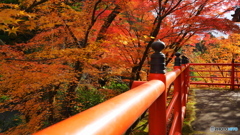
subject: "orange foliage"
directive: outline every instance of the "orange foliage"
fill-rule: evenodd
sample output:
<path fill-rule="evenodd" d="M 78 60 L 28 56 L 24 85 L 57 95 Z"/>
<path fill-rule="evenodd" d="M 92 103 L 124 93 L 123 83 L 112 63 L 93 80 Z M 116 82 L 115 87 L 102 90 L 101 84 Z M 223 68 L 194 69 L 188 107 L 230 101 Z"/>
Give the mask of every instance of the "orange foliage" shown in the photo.
<path fill-rule="evenodd" d="M 1 107 L 1 112 L 12 110 L 17 110 L 21 116 L 23 122 L 19 125 L 7 131 L 8 134 L 29 134 L 72 115 L 76 106 L 82 103 L 76 103 L 76 91 L 81 86 L 78 84 L 90 84 L 97 88 L 98 78 L 128 75 L 127 77 L 134 77 L 136 69 L 141 69 L 142 78 L 147 78 L 146 74 L 149 68 L 149 48 L 152 41 L 159 39 L 163 40 L 167 46 L 165 50 L 168 62 L 173 58 L 173 54 L 187 44 L 194 44 L 199 36 L 204 33 L 214 29 L 225 32 L 239 31 L 239 27 L 227 19 L 217 18 L 226 10 L 238 1 L 227 2 L 222 0 L 197 0 L 193 3 L 192 0 L 169 0 L 165 1 L 159 0 L 118 0 L 113 2 L 112 0 L 87 0 L 79 2 L 68 0 L 63 1 L 55 0 L 23 0 L 16 4 L 8 4 L 0 3 L 0 32 L 15 40 L 8 42 L 3 38 L 1 40 L 7 44 L 0 46 L 0 94 L 10 98 L 0 103 Z M 115 95 L 114 90 L 100 90 L 101 92 L 108 93 L 108 97 Z M 103 70 L 104 65 L 110 66 L 108 70 Z M 27 37 L 27 40 L 22 40 L 21 37 Z"/>

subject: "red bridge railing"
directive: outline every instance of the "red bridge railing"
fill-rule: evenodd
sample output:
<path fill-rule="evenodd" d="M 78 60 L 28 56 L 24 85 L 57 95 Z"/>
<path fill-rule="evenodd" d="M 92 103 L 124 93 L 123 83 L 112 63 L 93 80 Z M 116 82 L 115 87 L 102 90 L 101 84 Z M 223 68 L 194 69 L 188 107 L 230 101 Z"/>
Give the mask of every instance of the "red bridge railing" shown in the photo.
<path fill-rule="evenodd" d="M 190 72 L 191 76 L 190 77 L 191 79 L 190 84 L 197 85 L 219 85 L 230 86 L 230 90 L 234 90 L 236 86 L 240 86 L 240 82 L 239 84 L 240 78 L 240 63 L 234 63 L 234 59 L 233 58 L 232 63 L 191 63 L 190 66 Z"/>
<path fill-rule="evenodd" d="M 137 81 L 132 84 L 132 89 L 115 97 L 89 109 L 38 132 L 33 135 L 90 135 L 94 134 L 99 135 L 111 134 L 116 135 L 123 135 L 129 127 L 148 109 L 149 115 L 149 135 L 166 135 L 167 133 L 170 135 L 180 135 L 184 117 L 189 87 L 189 65 L 185 56 L 182 60 L 179 58 L 180 54 L 176 54 L 174 70 L 165 74 L 165 56 L 160 52 L 165 46 L 164 42 L 159 41 L 152 43 L 152 48 L 156 51 L 151 57 L 151 68 L 148 82 Z M 167 106 L 167 88 L 174 82 L 174 93 L 172 99 Z M 167 120 L 170 118 L 171 114 L 173 115 L 173 119 L 170 131 L 167 131 Z"/>

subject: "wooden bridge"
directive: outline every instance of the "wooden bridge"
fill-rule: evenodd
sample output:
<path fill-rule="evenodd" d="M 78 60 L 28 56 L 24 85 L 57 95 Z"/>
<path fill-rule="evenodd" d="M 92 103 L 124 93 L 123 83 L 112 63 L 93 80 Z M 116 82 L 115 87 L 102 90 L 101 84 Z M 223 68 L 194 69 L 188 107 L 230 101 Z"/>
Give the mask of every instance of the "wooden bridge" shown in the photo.
<path fill-rule="evenodd" d="M 216 71 L 204 70 L 199 71 L 191 69 L 194 66 L 212 66 L 217 64 L 189 64 L 188 62 L 188 58 L 183 56 L 181 60 L 179 52 L 176 56 L 173 70 L 169 72 L 165 73 L 165 55 L 160 52 L 164 49 L 165 45 L 162 41 L 156 41 L 151 45 L 155 52 L 151 57 L 151 63 L 150 74 L 148 80 L 150 81 L 135 81 L 132 86 L 131 90 L 124 93 L 89 109 L 49 127 L 34 134 L 35 135 L 90 135 L 94 134 L 99 135 L 123 135 L 129 127 L 146 111 L 148 111 L 149 117 L 148 123 L 149 131 L 148 135 L 181 135 L 186 106 L 190 84 L 199 85 L 207 84 L 216 85 L 229 85 L 231 89 L 233 89 L 240 84 L 236 84 L 236 79 L 237 71 L 234 71 L 235 67 L 240 66 L 240 64 L 233 63 L 229 64 L 219 64 L 218 65 L 230 66 L 232 70 L 222 71 L 223 72 L 228 72 L 231 76 L 229 77 L 230 81 L 226 84 L 201 82 L 190 82 L 190 71 L 195 72 L 214 72 Z M 167 97 L 168 89 L 172 83 L 174 86 L 173 95 L 171 100 L 167 105 Z M 167 130 L 167 122 L 170 117 L 174 117 L 169 130 Z M 199 77 L 203 78 L 203 76 L 193 76 L 193 78 Z M 212 77 L 209 78 L 218 79 L 220 77 Z"/>

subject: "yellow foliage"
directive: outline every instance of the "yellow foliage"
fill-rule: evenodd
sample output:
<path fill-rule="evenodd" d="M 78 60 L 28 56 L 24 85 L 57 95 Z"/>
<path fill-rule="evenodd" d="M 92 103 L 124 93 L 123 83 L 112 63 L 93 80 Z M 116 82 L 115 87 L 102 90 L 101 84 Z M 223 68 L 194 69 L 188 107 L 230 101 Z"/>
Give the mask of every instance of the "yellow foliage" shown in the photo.
<path fill-rule="evenodd" d="M 7 31 L 9 35 L 12 34 L 18 35 L 17 34 L 17 30 L 18 32 L 19 27 L 16 27 L 15 29 L 14 25 L 12 28 L 4 30 Z"/>
<path fill-rule="evenodd" d="M 148 42 L 153 40 L 156 36 L 151 36 L 156 23 L 156 16 L 151 13 L 159 4 L 145 0 L 135 1 L 123 0 L 111 1 L 88 0 L 72 3 L 72 0 L 20 0 L 18 4 L 0 4 L 0 31 L 6 31 L 8 36 L 17 35 L 20 39 L 10 45 L 2 45 L 0 49 L 0 95 L 10 96 L 10 100 L 6 100 L 3 105 L 11 105 L 2 111 L 15 110 L 19 111 L 24 122 L 8 131 L 9 134 L 29 134 L 67 117 L 73 113 L 65 113 L 65 111 L 72 110 L 76 101 L 75 92 L 80 83 L 87 83 L 96 86 L 99 78 L 103 77 L 103 68 L 100 66 L 107 65 L 112 69 L 107 71 L 107 75 L 112 74 L 118 76 L 127 72 L 129 76 L 133 68 L 139 65 Z M 164 27 L 161 27 L 159 34 L 156 38 L 164 38 L 169 44 L 181 40 L 181 32 L 192 31 L 189 27 L 191 26 L 195 29 L 197 29 L 194 24 L 199 24 L 199 22 L 189 25 L 183 26 L 184 23 L 191 23 L 184 20 L 177 20 L 185 17 L 181 13 L 173 14 L 176 19 L 166 18 L 162 18 Z M 104 33 L 104 38 L 98 40 L 100 30 L 108 25 L 109 16 L 118 5 L 119 9 L 114 12 L 121 12 L 112 22 Z M 149 71 L 148 60 L 145 60 L 142 70 Z M 176 48 L 164 50 L 167 53 L 171 53 Z M 165 9 L 172 12 L 182 8 L 180 7 L 175 10 Z M 190 9 L 186 13 L 193 14 Z M 22 37 L 28 41 L 21 41 Z M 229 53 L 231 48 L 227 48 Z M 145 71 L 143 77 L 146 78 Z M 81 107 L 81 102 L 77 104 Z M 191 6 L 190 3 L 185 6 Z M 222 56 L 227 57 L 224 53 Z M 109 93 L 111 97 L 110 89 Z"/>

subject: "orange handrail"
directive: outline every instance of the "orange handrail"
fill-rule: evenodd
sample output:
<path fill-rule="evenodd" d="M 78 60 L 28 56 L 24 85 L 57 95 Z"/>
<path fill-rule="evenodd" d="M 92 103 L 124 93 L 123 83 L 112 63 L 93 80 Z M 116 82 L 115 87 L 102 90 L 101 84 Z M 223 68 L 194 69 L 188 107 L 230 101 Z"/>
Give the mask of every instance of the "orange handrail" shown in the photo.
<path fill-rule="evenodd" d="M 144 111 L 148 109 L 151 104 L 163 93 L 165 85 L 160 81 L 156 80 L 152 80 L 136 88 L 135 88 L 109 100 L 78 114 L 58 123 L 47 128 L 34 134 L 35 135 L 87 135 L 96 134 L 100 135 L 109 134 L 115 134 L 113 135 L 123 134 L 131 125 Z"/>
<path fill-rule="evenodd" d="M 183 122 L 183 118 L 186 106 L 189 83 L 189 65 L 185 63 L 179 66 L 179 62 L 174 68 L 174 70 L 166 74 L 164 70 L 164 64 L 160 65 L 163 66 L 160 71 L 157 67 L 153 67 L 151 72 L 149 76 L 148 82 L 137 81 L 132 84 L 132 89 L 113 98 L 106 101 L 87 110 L 51 126 L 36 133 L 33 135 L 90 135 L 94 134 L 99 135 L 111 134 L 118 135 L 124 134 L 127 129 L 147 110 L 149 111 L 149 135 L 165 135 L 167 132 L 167 119 L 169 118 L 169 114 L 173 111 L 173 115 L 174 119 L 171 127 L 169 135 L 177 134 L 181 134 L 181 130 Z M 174 91 L 173 100 L 168 107 L 166 101 L 167 99 L 166 88 L 174 82 Z M 157 53 L 158 47 L 155 46 L 156 50 L 155 56 L 159 57 L 159 56 L 163 59 L 162 55 Z M 179 58 L 180 55 L 176 55 L 179 61 Z"/>

